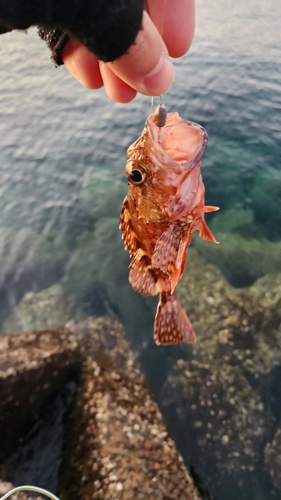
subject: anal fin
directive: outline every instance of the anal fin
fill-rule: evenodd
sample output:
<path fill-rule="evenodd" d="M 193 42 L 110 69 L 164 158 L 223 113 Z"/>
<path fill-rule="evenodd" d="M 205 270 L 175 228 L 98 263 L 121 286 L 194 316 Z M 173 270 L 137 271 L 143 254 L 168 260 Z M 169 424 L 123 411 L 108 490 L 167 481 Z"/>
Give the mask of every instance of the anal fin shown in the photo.
<path fill-rule="evenodd" d="M 201 223 L 201 228 L 199 234 L 200 237 L 205 240 L 208 241 L 218 244 L 220 244 L 219 243 L 216 239 L 207 225 L 206 221 L 204 219 Z"/>
<path fill-rule="evenodd" d="M 157 345 L 175 345 L 181 343 L 193 343 L 197 338 L 190 321 L 185 312 L 176 299 L 176 295 L 163 292 L 160 297 L 159 303 L 157 309 L 154 326 L 154 340 Z"/>

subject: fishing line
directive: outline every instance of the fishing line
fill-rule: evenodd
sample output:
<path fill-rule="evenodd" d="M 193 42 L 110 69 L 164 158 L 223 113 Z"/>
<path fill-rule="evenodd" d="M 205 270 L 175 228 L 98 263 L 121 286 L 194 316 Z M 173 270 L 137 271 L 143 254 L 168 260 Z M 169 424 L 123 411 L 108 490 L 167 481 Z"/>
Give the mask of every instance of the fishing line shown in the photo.
<path fill-rule="evenodd" d="M 29 491 L 41 494 L 51 499 L 52 500 L 60 500 L 57 496 L 47 490 L 43 488 L 37 487 L 35 486 L 25 485 L 23 486 L 15 487 L 4 495 L 5 496 L 0 497 L 0 500 L 5 500 L 9 497 L 15 493 L 25 491 Z"/>
<path fill-rule="evenodd" d="M 161 93 L 158 97 L 159 97 L 160 102 L 160 106 L 164 107 L 163 101 L 163 97 Z M 154 105 L 154 96 L 151 96 L 151 106 L 154 111 L 156 109 Z"/>

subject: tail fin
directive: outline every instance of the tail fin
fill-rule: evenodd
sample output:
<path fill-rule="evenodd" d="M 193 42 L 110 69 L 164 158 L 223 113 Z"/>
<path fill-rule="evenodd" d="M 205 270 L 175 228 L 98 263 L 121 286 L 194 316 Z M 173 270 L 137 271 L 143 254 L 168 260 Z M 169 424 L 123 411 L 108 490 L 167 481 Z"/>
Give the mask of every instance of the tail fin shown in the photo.
<path fill-rule="evenodd" d="M 157 309 L 154 326 L 154 340 L 157 345 L 166 345 L 177 344 L 182 342 L 187 343 L 193 343 L 196 339 L 196 335 L 191 324 L 191 323 L 183 309 L 177 301 L 174 293 L 171 294 L 162 291 Z"/>

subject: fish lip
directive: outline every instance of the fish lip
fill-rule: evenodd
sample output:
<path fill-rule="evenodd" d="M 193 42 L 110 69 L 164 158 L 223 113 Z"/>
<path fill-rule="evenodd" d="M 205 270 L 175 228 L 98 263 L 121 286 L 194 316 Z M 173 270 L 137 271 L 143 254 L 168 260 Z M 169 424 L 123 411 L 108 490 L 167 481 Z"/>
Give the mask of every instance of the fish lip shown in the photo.
<path fill-rule="evenodd" d="M 207 132 L 204 127 L 194 122 L 192 122 L 185 120 L 189 125 L 195 126 L 195 128 L 199 128 L 202 132 L 203 139 L 201 148 L 198 151 L 186 164 L 182 166 L 185 169 L 190 169 L 194 167 L 202 158 L 205 152 L 207 145 L 208 140 L 208 136 Z"/>

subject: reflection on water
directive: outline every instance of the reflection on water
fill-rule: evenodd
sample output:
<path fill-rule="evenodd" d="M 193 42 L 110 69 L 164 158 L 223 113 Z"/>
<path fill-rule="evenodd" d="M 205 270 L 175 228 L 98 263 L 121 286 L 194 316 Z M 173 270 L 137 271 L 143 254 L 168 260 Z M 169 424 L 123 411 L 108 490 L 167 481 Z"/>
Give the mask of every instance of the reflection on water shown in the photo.
<path fill-rule="evenodd" d="M 227 465 L 222 475 L 219 469 L 221 448 L 202 444 L 208 433 L 226 446 L 223 460 L 228 464 L 235 461 L 236 472 L 240 470 L 243 477 L 237 487 L 250 499 L 281 498 L 281 488 L 274 468 L 279 459 L 279 412 L 273 411 L 265 396 L 267 387 L 275 409 L 280 407 L 276 370 L 280 363 L 280 288 L 277 273 L 281 273 L 281 178 L 280 174 L 281 140 L 280 26 L 281 6 L 279 0 L 240 2 L 220 0 L 213 5 L 201 0 L 197 2 L 197 34 L 189 54 L 177 62 L 177 80 L 164 99 L 168 108 L 179 112 L 182 117 L 201 123 L 209 133 L 209 144 L 203 162 L 203 171 L 208 203 L 221 206 L 221 212 L 208 220 L 221 245 L 217 247 L 197 240 L 193 243 L 198 253 L 191 253 L 187 271 L 190 275 L 184 294 L 194 301 L 185 305 L 197 318 L 198 343 L 196 348 L 156 348 L 152 342 L 152 326 L 155 303 L 134 293 L 127 281 L 128 258 L 123 249 L 118 228 L 119 212 L 126 189 L 123 172 L 127 147 L 139 135 L 150 108 L 150 100 L 142 95 L 126 106 L 110 103 L 102 90 L 93 92 L 82 88 L 69 76 L 64 68 L 53 69 L 46 47 L 34 31 L 8 34 L 0 38 L 1 77 L 0 86 L 0 320 L 3 333 L 45 324 L 56 324 L 71 318 L 80 319 L 90 314 L 116 314 L 125 326 L 141 361 L 151 387 L 156 391 L 163 407 L 171 410 L 170 430 L 177 438 L 185 428 L 187 444 L 194 419 L 179 401 L 165 400 L 165 389 L 181 383 L 181 371 L 190 372 L 190 359 L 194 361 L 193 385 L 182 384 L 178 392 L 186 398 L 185 390 L 194 391 L 194 397 L 189 393 L 191 404 L 195 404 L 199 393 L 216 382 L 223 398 L 234 387 L 236 412 L 234 421 L 227 417 L 230 435 L 208 432 L 211 416 L 201 419 L 203 436 L 198 434 L 192 446 L 197 459 L 183 452 L 188 463 L 215 498 L 224 499 L 224 483 L 233 472 Z M 207 307 L 206 300 L 216 300 L 214 289 L 221 282 L 223 289 L 220 305 L 207 329 L 213 335 L 208 341 L 200 311 Z M 192 265 L 201 254 L 204 258 L 201 271 L 210 262 L 224 274 L 208 274 L 194 278 Z M 250 364 L 254 357 L 258 372 L 252 373 L 242 362 L 237 374 L 230 368 L 245 351 Z M 206 369 L 200 365 L 200 346 L 205 352 L 213 348 L 213 358 Z M 232 432 L 237 442 L 247 438 L 250 445 L 244 449 L 227 447 Z M 270 339 L 267 354 L 272 361 L 261 369 L 266 350 L 265 331 Z M 253 406 L 255 416 L 243 417 L 243 409 Z M 218 374 L 222 354 L 226 357 L 222 379 Z M 258 297 L 261 291 L 270 302 L 265 306 Z M 250 430 L 260 426 L 261 432 L 258 438 Z M 243 419 L 244 430 L 239 433 L 238 419 Z M 248 448 L 250 460 L 239 458 Z M 258 480 L 265 463 L 267 468 L 262 480 Z M 225 279 L 243 294 L 238 296 Z M 229 351 L 238 351 L 235 361 Z M 274 301 L 268 296 L 275 289 Z M 239 287 L 250 287 L 242 293 Z M 215 468 L 211 474 L 208 464 Z"/>

